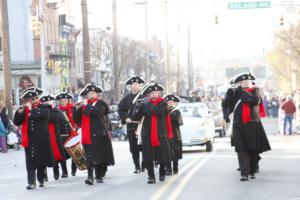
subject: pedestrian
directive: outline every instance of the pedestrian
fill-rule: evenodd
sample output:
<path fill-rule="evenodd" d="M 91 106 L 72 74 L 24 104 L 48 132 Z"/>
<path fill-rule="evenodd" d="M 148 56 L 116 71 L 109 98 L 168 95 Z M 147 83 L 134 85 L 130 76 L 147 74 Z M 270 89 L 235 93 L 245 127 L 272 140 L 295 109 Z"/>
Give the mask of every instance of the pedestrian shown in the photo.
<path fill-rule="evenodd" d="M 293 101 L 293 98 L 291 97 L 289 97 L 287 101 L 281 106 L 281 108 L 284 112 L 284 118 L 283 133 L 286 134 L 286 127 L 288 123 L 289 125 L 289 135 L 292 135 L 293 118 L 296 111 L 296 107 Z"/>
<path fill-rule="evenodd" d="M 62 115 L 59 115 L 59 119 L 60 135 L 62 143 L 63 145 L 68 139 L 69 138 L 78 135 L 77 128 L 78 130 L 78 126 L 75 122 L 73 118 L 73 110 L 74 106 L 71 102 L 73 98 L 73 96 L 65 92 L 58 94 L 55 99 L 59 101 L 58 109 L 61 111 Z M 67 178 L 68 176 L 68 170 L 66 165 L 66 161 L 70 158 L 70 156 L 66 151 L 64 148 L 64 152 L 66 160 L 65 161 L 58 162 L 61 166 L 62 170 L 62 178 Z M 70 160 L 72 160 L 71 165 L 71 175 L 74 176 L 76 175 L 77 167 L 73 159 Z"/>
<path fill-rule="evenodd" d="M 5 128 L 4 123 L 3 124 L 1 117 L 0 119 L 0 151 L 3 153 L 7 153 L 8 151 L 7 145 L 6 142 L 6 137 L 8 133 L 8 130 Z"/>
<path fill-rule="evenodd" d="M 118 105 L 118 113 L 120 118 L 123 125 L 126 125 L 127 135 L 129 143 L 130 150 L 135 167 L 135 169 L 134 173 L 140 173 L 141 170 L 144 171 L 145 165 L 144 167 L 142 162 L 142 167 L 141 169 L 140 159 L 140 155 L 141 147 L 138 143 L 138 138 L 136 133 L 137 131 L 138 124 L 137 122 L 133 120 L 133 113 L 135 105 L 135 101 L 144 97 L 140 94 L 141 86 L 141 84 L 144 84 L 145 82 L 141 77 L 137 76 L 133 76 L 128 79 L 125 84 L 130 85 L 131 89 L 131 93 L 127 94 L 120 102 Z"/>
<path fill-rule="evenodd" d="M 240 85 L 236 90 L 230 89 L 226 92 L 225 98 L 223 102 L 223 106 L 231 108 L 234 115 L 233 117 L 232 140 L 233 144 L 238 155 L 238 159 L 240 168 L 241 176 L 240 181 L 249 181 L 249 175 L 251 180 L 256 178 L 255 174 L 257 170 L 258 158 L 258 154 L 262 153 L 271 149 L 265 132 L 262 124 L 260 118 L 265 117 L 265 113 L 262 101 L 261 93 L 258 87 L 252 87 L 252 81 L 255 80 L 255 76 L 250 73 L 243 73 L 235 77 L 234 83 L 239 83 Z"/>
<path fill-rule="evenodd" d="M 83 88 L 84 89 L 80 92 L 80 96 L 85 97 L 81 104 L 76 104 L 73 110 L 73 116 L 76 123 L 81 125 L 82 133 L 82 143 L 86 157 L 88 176 L 84 183 L 90 185 L 94 185 L 94 171 L 95 169 L 96 181 L 98 183 L 103 183 L 103 178 L 105 175 L 108 166 L 115 164 L 111 140 L 108 130 L 109 128 L 109 123 L 108 119 L 109 107 L 103 100 L 101 100 L 97 93 L 102 93 L 102 89 L 94 84 L 90 83 Z"/>
<path fill-rule="evenodd" d="M 192 103 L 201 102 L 202 100 L 200 96 L 198 96 L 197 91 L 193 90 L 194 91 L 190 91 L 190 96 L 186 96 L 180 95 L 179 97 L 186 100 L 190 103 Z"/>
<path fill-rule="evenodd" d="M 50 134 L 48 129 L 49 119 L 49 106 L 41 104 L 38 97 L 44 92 L 37 88 L 30 88 L 25 90 L 21 93 L 21 97 L 26 103 L 19 107 L 14 116 L 14 125 L 21 126 L 22 132 L 22 145 L 25 150 L 26 165 L 28 186 L 25 188 L 29 190 L 36 188 L 36 172 L 37 174 L 37 178 L 39 182 L 39 187 L 44 187 L 44 184 L 46 177 L 45 171 L 47 166 L 49 167 L 53 167 L 53 156 L 51 148 L 50 139 Z"/>
<path fill-rule="evenodd" d="M 171 94 L 164 97 L 164 98 L 167 102 L 168 106 L 168 110 L 170 114 L 172 126 L 172 129 L 174 138 L 170 140 L 170 144 L 172 157 L 173 166 L 172 167 L 171 162 L 167 163 L 166 170 L 166 175 L 171 175 L 172 173 L 172 169 L 173 167 L 173 172 L 174 174 L 178 174 L 178 161 L 183 158 L 182 157 L 182 144 L 180 128 L 183 124 L 183 122 L 180 110 L 176 108 L 177 104 L 180 102 L 180 98 L 173 94 Z"/>
<path fill-rule="evenodd" d="M 142 149 L 143 159 L 146 163 L 146 167 L 148 172 L 148 184 L 153 184 L 157 181 L 155 179 L 154 168 L 154 161 L 158 161 L 160 166 L 159 171 L 159 180 L 164 182 L 166 173 L 166 164 L 171 161 L 171 154 L 169 140 L 173 138 L 171 119 L 168 110 L 168 106 L 165 100 L 160 97 L 160 91 L 163 91 L 163 87 L 157 83 L 153 83 L 144 90 L 144 94 L 149 94 L 149 98 L 144 98 L 138 106 L 134 115 L 136 120 L 140 120 L 144 117 L 142 125 L 141 137 L 142 145 Z"/>
<path fill-rule="evenodd" d="M 0 104 L 0 119 L 2 122 L 4 126 L 4 128 L 9 129 L 9 121 L 6 107 L 3 106 L 1 102 Z"/>
<path fill-rule="evenodd" d="M 56 99 L 52 96 L 50 95 L 46 95 L 42 97 L 41 96 L 40 100 L 44 105 L 48 105 L 50 114 L 49 123 L 48 125 L 50 136 L 51 147 L 55 163 L 54 164 L 53 171 L 53 175 L 55 180 L 58 180 L 60 175 L 58 163 L 62 163 L 62 170 L 63 172 L 61 178 L 65 178 L 67 177 L 66 166 L 66 162 L 65 153 L 61 138 L 60 130 L 60 126 L 59 122 L 62 117 L 63 114 L 55 107 L 53 101 Z"/>

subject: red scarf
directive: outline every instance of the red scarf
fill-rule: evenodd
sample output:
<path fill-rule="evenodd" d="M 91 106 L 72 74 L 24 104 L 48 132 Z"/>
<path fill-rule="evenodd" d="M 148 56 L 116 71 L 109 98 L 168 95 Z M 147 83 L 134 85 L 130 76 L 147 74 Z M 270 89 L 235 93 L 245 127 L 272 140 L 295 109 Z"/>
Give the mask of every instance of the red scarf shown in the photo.
<path fill-rule="evenodd" d="M 28 116 L 30 112 L 29 108 L 26 105 L 25 108 L 25 120 L 23 124 L 22 125 L 21 129 L 22 137 L 21 135 L 22 139 L 22 145 L 25 149 L 26 148 L 29 146 L 28 135 L 28 118 L 29 118 Z"/>
<path fill-rule="evenodd" d="M 90 117 L 86 115 L 83 112 L 82 115 L 82 121 L 81 125 L 82 135 L 82 144 L 91 144 L 91 140 L 90 125 Z M 100 99 L 97 97 L 91 100 L 88 100 L 88 104 L 92 105 L 94 103 L 98 101 Z M 82 113 L 85 109 L 86 107 L 84 104 L 82 107 Z"/>
<path fill-rule="evenodd" d="M 50 135 L 50 139 L 51 147 L 53 154 L 55 162 L 56 161 L 62 160 L 63 158 L 63 157 L 59 149 L 57 142 L 55 130 L 55 126 L 54 123 L 49 123 L 48 127 Z"/>
<path fill-rule="evenodd" d="M 28 122 L 30 110 L 29 109 L 26 105 L 25 108 L 25 120 L 22 125 L 21 130 L 22 136 L 21 134 L 22 142 L 22 146 L 25 148 L 29 147 L 28 130 Z M 37 108 L 40 104 L 39 102 L 37 103 L 32 105 L 33 108 Z"/>
<path fill-rule="evenodd" d="M 151 136 L 150 134 L 151 140 L 151 145 L 154 147 L 160 146 L 159 136 L 157 128 L 157 115 L 154 115 L 154 113 L 151 117 Z M 167 114 L 166 119 L 167 126 L 168 138 L 171 139 L 174 137 L 173 134 L 172 130 L 171 119 L 169 114 Z M 156 98 L 158 99 L 150 99 L 149 102 L 156 106 L 162 101 L 164 101 L 164 99 L 160 97 Z"/>
<path fill-rule="evenodd" d="M 74 121 L 72 112 L 73 106 L 73 104 L 69 103 L 65 106 L 59 105 L 59 109 L 62 111 L 65 111 L 69 121 L 74 129 L 76 129 L 77 126 L 75 122 Z M 70 134 L 71 137 L 75 135 L 77 135 L 77 130 L 72 130 Z"/>
<path fill-rule="evenodd" d="M 251 122 L 251 114 L 250 110 L 251 110 L 249 103 L 243 103 L 242 106 L 242 120 L 244 124 L 249 123 L 247 122 Z M 265 117 L 266 115 L 264 107 L 262 101 L 259 106 L 259 116 L 261 117 Z M 251 87 L 253 88 L 247 88 L 246 91 L 250 93 L 252 93 L 256 87 Z"/>

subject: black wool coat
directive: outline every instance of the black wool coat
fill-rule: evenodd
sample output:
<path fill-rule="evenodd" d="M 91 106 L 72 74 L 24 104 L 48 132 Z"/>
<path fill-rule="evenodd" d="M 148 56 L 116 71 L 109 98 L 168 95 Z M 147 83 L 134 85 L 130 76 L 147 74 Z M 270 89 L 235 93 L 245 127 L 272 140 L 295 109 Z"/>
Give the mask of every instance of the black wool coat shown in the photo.
<path fill-rule="evenodd" d="M 144 117 L 141 136 L 142 136 L 142 147 L 143 161 L 150 162 L 156 160 L 161 163 L 166 163 L 171 161 L 171 149 L 168 137 L 167 128 L 166 117 L 168 113 L 167 104 L 165 101 L 160 101 L 157 106 L 156 106 L 149 102 L 145 104 L 141 104 L 139 109 L 137 109 L 134 115 L 135 120 L 140 120 Z M 152 115 L 157 115 L 157 126 L 160 144 L 160 146 L 154 148 L 151 144 L 151 119 Z"/>
<path fill-rule="evenodd" d="M 111 141 L 110 136 L 108 132 L 109 126 L 109 121 L 108 117 L 109 109 L 108 105 L 102 100 L 98 100 L 94 106 L 88 104 L 84 110 L 81 106 L 79 109 L 73 108 L 73 114 L 74 120 L 77 124 L 81 124 L 82 120 L 82 116 L 85 115 L 90 118 L 90 124 L 91 144 L 85 144 L 83 145 L 87 158 L 87 163 L 91 162 L 95 165 L 103 164 L 108 165 L 115 165 L 113 150 Z"/>
<path fill-rule="evenodd" d="M 230 89 L 226 93 L 224 101 L 222 103 L 223 108 L 229 108 L 229 110 L 233 111 L 236 104 L 241 99 L 241 103 L 236 107 L 234 114 L 233 125 L 233 133 L 232 142 L 234 146 L 236 151 L 254 151 L 260 153 L 267 151 L 271 149 L 269 142 L 262 124 L 259 115 L 259 105 L 262 100 L 259 95 L 259 89 L 257 88 L 251 93 L 245 91 L 240 87 L 234 90 Z M 242 120 L 242 103 L 246 103 L 250 104 L 250 112 L 252 121 L 245 124 Z"/>
<path fill-rule="evenodd" d="M 28 121 L 28 136 L 29 146 L 25 148 L 26 161 L 26 165 L 27 169 L 35 169 L 39 167 L 53 167 L 54 161 L 50 143 L 50 136 L 48 128 L 50 117 L 50 110 L 49 106 L 45 105 L 40 105 L 36 108 L 32 108 Z M 14 121 L 13 119 L 15 125 L 20 126 L 25 122 L 25 109 L 21 114 L 17 110 L 14 115 Z"/>

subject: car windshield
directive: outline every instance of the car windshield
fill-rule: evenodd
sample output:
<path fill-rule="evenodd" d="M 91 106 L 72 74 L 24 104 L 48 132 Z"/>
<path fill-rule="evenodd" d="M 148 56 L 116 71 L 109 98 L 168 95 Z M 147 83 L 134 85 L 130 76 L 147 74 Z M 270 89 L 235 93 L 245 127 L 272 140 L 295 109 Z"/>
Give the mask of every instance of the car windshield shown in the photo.
<path fill-rule="evenodd" d="M 196 117 L 203 118 L 204 116 L 204 109 L 201 107 L 195 107 L 187 106 L 183 106 L 179 108 L 181 112 L 183 117 Z"/>

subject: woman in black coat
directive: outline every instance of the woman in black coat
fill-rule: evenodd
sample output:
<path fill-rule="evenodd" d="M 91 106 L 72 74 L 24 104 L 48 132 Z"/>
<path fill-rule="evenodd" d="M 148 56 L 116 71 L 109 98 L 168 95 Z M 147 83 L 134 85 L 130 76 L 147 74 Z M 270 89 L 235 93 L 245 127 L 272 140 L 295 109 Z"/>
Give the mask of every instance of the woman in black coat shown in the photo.
<path fill-rule="evenodd" d="M 142 129 L 142 149 L 143 159 L 146 163 L 147 168 L 148 172 L 148 183 L 151 184 L 155 183 L 154 167 L 153 163 L 156 159 L 160 164 L 159 177 L 160 181 L 164 181 L 166 172 L 165 169 L 167 163 L 171 161 L 171 154 L 169 141 L 173 136 L 170 117 L 168 111 L 167 103 L 163 98 L 159 97 L 159 91 L 163 90 L 162 86 L 156 83 L 149 86 L 145 89 L 144 94 L 149 94 L 150 99 L 146 98 L 143 103 L 139 105 L 133 117 L 137 120 L 143 120 Z"/>
<path fill-rule="evenodd" d="M 168 105 L 168 109 L 170 113 L 172 126 L 172 130 L 173 132 L 174 138 L 170 140 L 171 151 L 173 164 L 173 172 L 174 174 L 178 174 L 178 161 L 183 158 L 182 157 L 182 144 L 180 126 L 182 126 L 183 122 L 180 110 L 176 109 L 176 106 L 180 101 L 179 97 L 173 94 L 165 96 L 165 100 L 167 101 Z M 166 171 L 167 169 L 166 175 L 171 175 L 172 173 L 172 169 L 171 162 L 167 164 L 167 166 Z"/>
<path fill-rule="evenodd" d="M 260 118 L 265 116 L 262 100 L 259 89 L 255 87 L 252 87 L 251 81 L 254 80 L 253 75 L 246 73 L 247 74 L 242 74 L 236 77 L 235 83 L 240 83 L 240 86 L 236 90 L 229 89 L 226 94 L 225 98 L 223 102 L 223 107 L 227 107 L 234 111 L 233 125 L 232 142 L 236 152 L 238 153 L 238 157 L 241 173 L 241 181 L 247 181 L 249 174 L 251 179 L 255 179 L 255 173 L 256 171 L 258 154 L 267 151 L 271 149 L 271 148 L 262 124 Z"/>
<path fill-rule="evenodd" d="M 85 182 L 87 185 L 92 185 L 94 181 L 94 170 L 95 168 L 96 179 L 97 183 L 103 183 L 103 178 L 106 172 L 106 166 L 115 165 L 112 145 L 109 133 L 108 134 L 109 124 L 108 117 L 109 109 L 108 105 L 97 96 L 97 92 L 98 93 L 102 92 L 102 89 L 98 87 L 93 84 L 89 84 L 81 91 L 80 95 L 83 96 L 87 95 L 88 100 L 84 100 L 83 105 L 76 105 L 73 111 L 73 116 L 76 123 L 81 125 L 82 133 L 82 142 L 86 156 L 87 162 L 88 173 L 88 177 Z"/>
<path fill-rule="evenodd" d="M 39 103 L 38 95 L 42 93 L 42 91 L 36 88 L 33 88 L 22 93 L 21 98 L 26 99 L 27 103 L 16 111 L 14 117 L 14 124 L 18 126 L 22 126 L 22 144 L 25 150 L 26 162 L 27 175 L 28 183 L 27 189 L 35 189 L 36 185 L 36 169 L 37 171 L 37 178 L 41 187 L 44 187 L 44 184 L 46 176 L 45 172 L 47 167 L 53 167 L 53 156 L 50 143 L 50 136 L 48 128 L 49 118 L 49 106 L 43 105 Z"/>

